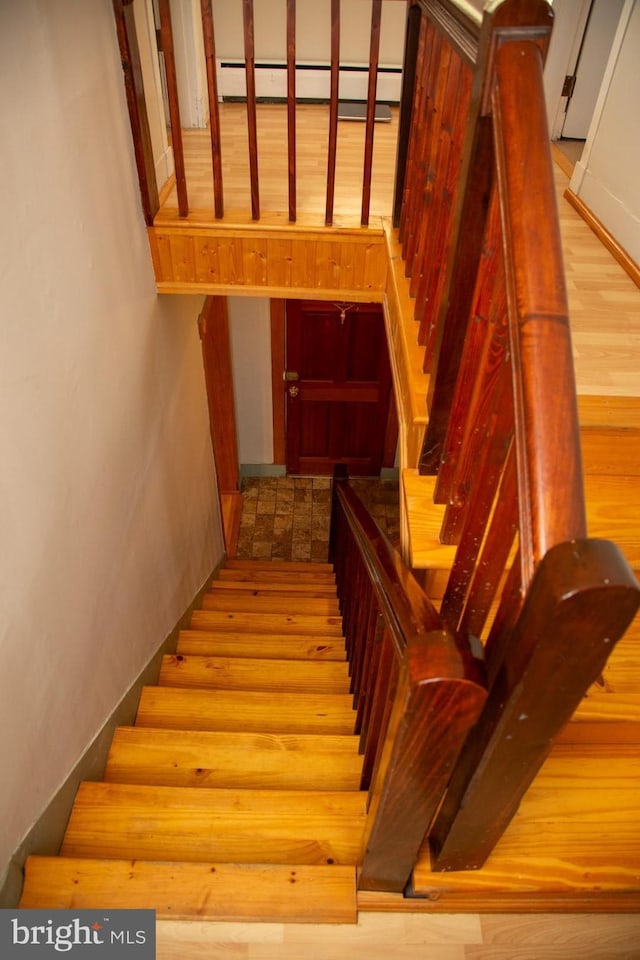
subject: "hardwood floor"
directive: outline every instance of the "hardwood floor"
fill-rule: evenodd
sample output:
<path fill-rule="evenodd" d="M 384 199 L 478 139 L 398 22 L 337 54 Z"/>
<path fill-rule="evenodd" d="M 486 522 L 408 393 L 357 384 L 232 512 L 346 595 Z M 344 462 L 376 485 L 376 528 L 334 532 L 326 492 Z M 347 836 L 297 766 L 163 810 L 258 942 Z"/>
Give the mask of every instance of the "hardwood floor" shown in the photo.
<path fill-rule="evenodd" d="M 160 921 L 157 926 L 157 960 L 195 960 L 205 956 L 213 960 L 355 960 L 426 960 L 571 960 L 637 960 L 640 955 L 640 917 L 613 915 L 480 915 L 476 914 L 431 916 L 425 913 L 360 913 L 357 925 L 341 925 L 192 922 Z"/>
<path fill-rule="evenodd" d="M 556 163 L 555 172 L 572 332 L 578 394 L 608 396 L 638 396 L 640 360 L 640 291 L 563 195 L 570 178 Z M 297 106 L 298 221 L 301 226 L 320 226 L 324 224 L 327 151 L 328 107 L 304 104 Z M 261 212 L 271 221 L 287 223 L 287 142 L 285 105 L 259 104 L 258 109 L 258 132 Z M 250 206 L 246 112 L 244 104 L 220 104 L 223 176 L 225 203 L 225 225 L 245 224 Z M 347 227 L 359 226 L 361 199 L 364 141 L 364 123 L 340 121 L 338 134 L 335 225 Z M 213 200 L 209 130 L 184 130 L 185 159 L 191 212 L 188 221 L 211 223 Z M 397 142 L 397 109 L 392 110 L 392 123 L 376 123 L 370 224 L 380 226 L 380 218 L 390 217 Z M 155 223 L 175 221 L 177 204 L 175 188 L 169 192 Z"/>

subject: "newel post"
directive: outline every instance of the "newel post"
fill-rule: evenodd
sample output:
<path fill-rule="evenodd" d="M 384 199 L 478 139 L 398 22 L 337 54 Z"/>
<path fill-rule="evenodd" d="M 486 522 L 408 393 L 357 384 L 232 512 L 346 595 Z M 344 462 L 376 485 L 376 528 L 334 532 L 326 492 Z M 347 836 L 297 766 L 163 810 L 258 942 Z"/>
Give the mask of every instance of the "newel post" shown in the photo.
<path fill-rule="evenodd" d="M 480 869 L 513 818 L 524 795 L 550 751 L 554 741 L 604 667 L 618 640 L 622 637 L 640 605 L 640 587 L 617 545 L 604 540 L 576 540 L 554 546 L 539 563 L 520 616 L 499 664 L 484 712 L 464 747 L 446 797 L 431 832 L 432 866 L 435 870 Z"/>
<path fill-rule="evenodd" d="M 461 657 L 455 638 L 443 629 L 414 637 L 407 646 L 399 677 L 384 745 L 371 786 L 365 854 L 359 881 L 359 889 L 400 892 L 405 888 L 457 757 L 471 726 L 475 723 L 485 701 L 484 674 L 481 662 Z"/>

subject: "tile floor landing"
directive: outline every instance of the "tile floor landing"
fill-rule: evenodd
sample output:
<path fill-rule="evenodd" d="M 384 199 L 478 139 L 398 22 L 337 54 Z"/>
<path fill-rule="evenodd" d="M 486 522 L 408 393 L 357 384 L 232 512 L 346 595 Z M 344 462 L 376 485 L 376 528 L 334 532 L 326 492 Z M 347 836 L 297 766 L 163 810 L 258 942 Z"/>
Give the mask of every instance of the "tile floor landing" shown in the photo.
<path fill-rule="evenodd" d="M 244 478 L 242 486 L 243 503 L 237 551 L 237 557 L 241 559 L 279 560 L 327 562 L 328 552 L 331 500 L 331 479 L 327 477 L 295 477 L 263 478 Z M 397 480 L 382 480 L 353 478 L 350 482 L 370 511 L 380 527 L 394 544 L 399 542 L 399 486 Z"/>

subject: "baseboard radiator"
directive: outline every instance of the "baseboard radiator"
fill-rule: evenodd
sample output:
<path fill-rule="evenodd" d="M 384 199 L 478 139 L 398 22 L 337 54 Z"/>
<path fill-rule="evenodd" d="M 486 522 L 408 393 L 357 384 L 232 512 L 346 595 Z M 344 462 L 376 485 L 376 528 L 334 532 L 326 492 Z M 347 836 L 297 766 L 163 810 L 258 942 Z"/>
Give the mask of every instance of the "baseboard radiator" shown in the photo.
<path fill-rule="evenodd" d="M 297 63 L 296 68 L 296 100 L 302 102 L 328 102 L 330 97 L 330 63 Z M 256 62 L 256 98 L 268 102 L 287 101 L 287 71 L 286 62 L 263 60 Z M 218 60 L 217 65 L 219 100 L 230 102 L 246 99 L 245 61 Z M 367 101 L 368 64 L 340 64 L 339 94 L 340 100 Z M 402 74 L 402 66 L 379 66 L 376 99 L 378 103 L 396 104 L 400 102 Z"/>

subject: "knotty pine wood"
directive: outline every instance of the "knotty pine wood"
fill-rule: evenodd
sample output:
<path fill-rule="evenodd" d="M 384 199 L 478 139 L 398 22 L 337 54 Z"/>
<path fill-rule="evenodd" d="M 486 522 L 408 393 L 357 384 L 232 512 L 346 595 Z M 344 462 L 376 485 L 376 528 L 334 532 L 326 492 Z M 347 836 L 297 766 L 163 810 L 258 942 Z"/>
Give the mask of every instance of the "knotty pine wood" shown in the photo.
<path fill-rule="evenodd" d="M 257 590 L 249 594 L 245 591 L 230 592 L 217 590 L 204 595 L 202 603 L 205 610 L 265 613 L 287 613 L 295 607 L 296 612 L 328 616 L 339 616 L 339 604 L 334 592 L 334 596 L 311 597 L 298 594 L 293 605 L 291 598 L 277 591 L 261 595 Z"/>
<path fill-rule="evenodd" d="M 180 632 L 176 653 L 203 655 L 215 653 L 220 656 L 237 657 L 255 657 L 294 660 L 329 660 L 344 661 L 346 657 L 345 644 L 342 638 L 315 637 L 311 635 L 271 636 L 259 634 L 190 630 Z"/>
<path fill-rule="evenodd" d="M 237 595 L 242 592 L 251 594 L 257 597 L 273 596 L 275 594 L 288 597 L 290 605 L 296 598 L 305 597 L 310 598 L 335 597 L 335 586 L 331 584 L 314 584 L 289 580 L 288 582 L 247 581 L 214 580 L 210 586 L 209 594 L 223 593 L 228 594 L 232 592 Z"/>
<path fill-rule="evenodd" d="M 324 661 L 281 660 L 176 654 L 163 657 L 158 684 L 163 686 L 205 689 L 224 689 L 270 691 L 275 695 L 282 692 L 299 693 L 349 694 L 350 681 L 346 662 Z"/>
<path fill-rule="evenodd" d="M 103 779 L 113 782 L 171 786 L 236 789 L 248 786 L 264 789 L 319 790 L 358 790 L 362 771 L 362 760 L 358 752 L 358 738 L 354 736 L 253 734 L 238 732 L 171 731 L 153 728 L 121 727 L 116 730 Z"/>
<path fill-rule="evenodd" d="M 193 612 L 191 619 L 191 627 L 195 629 L 242 630 L 267 633 L 280 632 L 284 634 L 311 634 L 337 637 L 342 636 L 342 623 L 338 616 L 307 615 L 294 613 L 286 614 L 264 613 L 230 613 L 207 610 Z"/>
<path fill-rule="evenodd" d="M 278 711 L 274 711 L 274 698 L 272 693 L 258 692 L 219 691 L 163 687 L 144 687 L 136 719 L 136 726 L 162 727 L 167 729 L 237 731 L 238 717 L 242 716 L 242 729 L 246 732 L 263 732 L 292 734 L 309 733 L 348 735 L 354 732 L 354 717 L 351 695 L 335 694 L 304 695 L 285 693 L 278 696 Z"/>
<path fill-rule="evenodd" d="M 61 855 L 167 861 L 296 864 L 330 864 L 355 865 L 361 861 L 365 819 L 366 793 L 355 792 L 260 790 L 203 790 L 191 787 L 151 787 L 142 785 L 84 782 L 79 788 L 61 849 Z"/>
<path fill-rule="evenodd" d="M 94 908 L 97 902 L 104 908 L 143 909 L 155 908 L 158 916 L 175 919 L 201 917 L 209 921 L 224 918 L 227 930 L 232 926 L 227 921 L 252 921 L 258 918 L 271 922 L 292 918 L 305 922 L 354 923 L 356 918 L 355 871 L 354 867 L 328 866 L 295 866 L 211 863 L 173 863 L 115 860 L 33 857 L 27 863 L 27 889 L 20 906 L 24 908 L 35 906 L 56 909 Z M 184 921 L 178 927 L 185 930 Z"/>
<path fill-rule="evenodd" d="M 295 574 L 296 578 L 303 575 L 313 578 L 317 576 L 323 578 L 327 576 L 334 576 L 334 568 L 332 563 L 326 562 L 313 562 L 273 560 L 263 561 L 236 558 L 228 561 L 218 574 L 234 571 L 247 571 L 254 575 L 266 574 L 268 579 L 272 579 L 272 575 L 282 573 L 289 575 Z"/>

